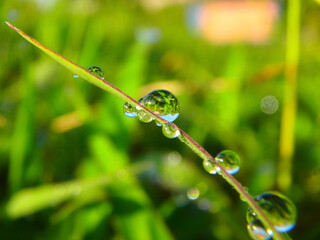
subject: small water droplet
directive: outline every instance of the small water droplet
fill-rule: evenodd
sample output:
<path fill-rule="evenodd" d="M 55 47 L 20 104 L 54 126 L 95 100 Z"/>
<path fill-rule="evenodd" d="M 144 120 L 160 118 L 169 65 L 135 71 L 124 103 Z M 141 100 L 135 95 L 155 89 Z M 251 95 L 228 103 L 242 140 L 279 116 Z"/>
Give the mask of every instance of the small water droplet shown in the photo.
<path fill-rule="evenodd" d="M 260 105 L 262 111 L 267 114 L 272 114 L 276 112 L 278 108 L 278 101 L 275 97 L 270 95 L 265 97 L 261 100 Z"/>
<path fill-rule="evenodd" d="M 295 206 L 291 200 L 282 194 L 277 192 L 268 192 L 260 195 L 254 199 L 260 207 L 261 207 L 265 214 L 273 224 L 276 230 L 280 232 L 287 232 L 293 229 L 296 223 L 297 214 Z M 257 219 L 255 214 L 249 206 L 247 213 L 247 219 L 248 223 L 252 222 L 253 220 Z"/>
<path fill-rule="evenodd" d="M 104 73 L 100 67 L 96 66 L 91 66 L 93 67 L 89 67 L 88 70 L 89 71 L 95 75 L 101 78 L 102 79 L 104 79 Z"/>
<path fill-rule="evenodd" d="M 139 98 L 138 102 L 142 105 L 143 105 L 142 102 L 143 98 Z M 136 106 L 136 110 L 138 111 L 142 109 L 140 106 Z"/>
<path fill-rule="evenodd" d="M 216 157 L 216 159 L 223 168 L 230 174 L 234 174 L 239 171 L 240 167 L 240 158 L 235 152 L 228 150 L 227 150 L 220 152 Z"/>
<path fill-rule="evenodd" d="M 127 103 L 124 103 L 123 107 L 123 111 L 126 116 L 132 118 L 137 116 L 136 109 L 137 108 L 133 107 L 130 103 L 126 102 Z"/>
<path fill-rule="evenodd" d="M 78 78 L 78 75 L 77 74 L 73 74 L 74 79 L 75 78 Z"/>
<path fill-rule="evenodd" d="M 156 119 L 155 121 L 157 126 L 160 127 L 162 126 L 162 123 Z"/>
<path fill-rule="evenodd" d="M 187 197 L 191 200 L 195 200 L 199 197 L 200 193 L 199 189 L 195 188 L 192 188 L 188 190 L 187 193 Z"/>
<path fill-rule="evenodd" d="M 213 161 L 209 159 L 205 159 L 203 162 L 203 166 L 206 171 L 211 174 L 215 174 L 219 172 L 220 170 L 220 168 L 216 166 L 214 162 Z"/>
<path fill-rule="evenodd" d="M 162 129 L 163 135 L 166 137 L 171 139 L 174 138 L 178 137 L 180 134 L 180 132 L 177 126 L 176 126 L 172 123 L 168 122 L 164 124 L 163 123 Z"/>
<path fill-rule="evenodd" d="M 247 228 L 250 236 L 255 240 L 271 240 L 273 234 L 271 230 L 265 228 L 262 223 L 259 219 L 256 219 L 247 225 Z"/>
<path fill-rule="evenodd" d="M 169 122 L 172 122 L 178 117 L 180 109 L 180 106 L 176 97 L 170 92 L 166 90 L 160 89 L 149 92 L 145 97 L 144 97 L 140 100 L 139 98 L 139 102 L 144 106 L 162 118 Z"/>
<path fill-rule="evenodd" d="M 152 121 L 153 120 L 153 116 L 149 113 L 142 109 L 140 111 L 139 109 L 137 115 L 140 121 L 147 123 Z"/>

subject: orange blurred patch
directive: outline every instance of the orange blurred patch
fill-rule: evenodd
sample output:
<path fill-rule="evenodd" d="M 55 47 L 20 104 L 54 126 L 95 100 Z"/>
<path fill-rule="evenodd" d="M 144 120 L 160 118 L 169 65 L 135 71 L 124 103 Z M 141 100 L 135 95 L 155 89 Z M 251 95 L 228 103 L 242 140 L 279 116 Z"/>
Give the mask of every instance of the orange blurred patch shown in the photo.
<path fill-rule="evenodd" d="M 274 1 L 268 0 L 264 0 L 260 1 L 222 1 L 205 3 L 201 6 L 200 13 L 200 19 L 199 24 L 200 31 L 204 38 L 216 43 L 247 42 L 257 44 L 264 43 L 269 40 L 273 27 L 274 23 L 278 16 L 278 6 Z"/>
<path fill-rule="evenodd" d="M 72 112 L 56 118 L 52 121 L 51 126 L 51 130 L 56 133 L 62 133 L 73 129 L 81 126 L 85 123 L 84 122 L 83 120 L 77 112 Z"/>

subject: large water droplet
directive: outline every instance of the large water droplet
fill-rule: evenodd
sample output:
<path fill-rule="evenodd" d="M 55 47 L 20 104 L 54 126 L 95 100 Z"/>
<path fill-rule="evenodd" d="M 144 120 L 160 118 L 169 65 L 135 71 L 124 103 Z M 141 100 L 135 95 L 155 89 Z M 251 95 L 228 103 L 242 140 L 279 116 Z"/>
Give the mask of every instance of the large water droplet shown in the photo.
<path fill-rule="evenodd" d="M 123 109 L 124 114 L 128 117 L 131 117 L 132 118 L 137 116 L 136 110 L 137 109 L 130 104 L 131 103 L 126 102 L 125 104 L 124 102 Z"/>
<path fill-rule="evenodd" d="M 203 162 L 203 166 L 206 171 L 211 174 L 215 174 L 220 171 L 220 168 L 216 166 L 216 165 L 213 161 L 209 159 L 205 159 Z"/>
<path fill-rule="evenodd" d="M 254 199 L 260 207 L 261 207 L 265 214 L 273 224 L 276 230 L 280 232 L 287 232 L 293 229 L 296 223 L 297 214 L 295 206 L 292 201 L 282 194 L 277 192 L 268 192 L 260 195 Z M 247 213 L 247 219 L 248 223 L 252 222 L 253 220 L 257 219 L 257 216 L 249 206 Z"/>
<path fill-rule="evenodd" d="M 254 219 L 252 222 L 247 225 L 247 227 L 249 234 L 252 238 L 252 239 L 257 240 L 271 240 L 273 234 L 271 230 L 265 228 L 262 223 L 259 219 Z"/>
<path fill-rule="evenodd" d="M 73 74 L 74 79 L 75 78 L 78 78 L 78 75 L 77 74 Z"/>
<path fill-rule="evenodd" d="M 220 152 L 216 157 L 216 159 L 223 168 L 230 174 L 234 174 L 239 171 L 240 167 L 240 158 L 235 152 L 228 150 L 227 150 Z"/>
<path fill-rule="evenodd" d="M 93 67 L 88 68 L 88 72 L 89 71 L 95 75 L 103 79 L 104 79 L 104 73 L 100 67 L 96 66 L 91 66 Z"/>
<path fill-rule="evenodd" d="M 151 111 L 169 122 L 172 122 L 178 117 L 180 109 L 180 106 L 176 97 L 170 92 L 166 90 L 160 89 L 149 92 L 143 99 L 142 98 L 140 103 Z"/>
<path fill-rule="evenodd" d="M 170 138 L 175 138 L 179 136 L 180 135 L 180 131 L 177 126 L 176 126 L 172 123 L 168 122 L 164 124 L 163 123 L 162 130 L 162 131 L 165 137 Z"/>

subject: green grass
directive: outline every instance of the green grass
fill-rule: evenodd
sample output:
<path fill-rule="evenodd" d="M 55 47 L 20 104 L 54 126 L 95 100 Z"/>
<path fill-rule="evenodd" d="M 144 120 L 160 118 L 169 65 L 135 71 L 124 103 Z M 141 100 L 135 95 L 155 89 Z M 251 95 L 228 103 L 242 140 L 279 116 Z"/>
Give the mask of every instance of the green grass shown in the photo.
<path fill-rule="evenodd" d="M 176 140 L 169 140 L 162 136 L 160 129 L 153 124 L 143 124 L 134 119 L 127 119 L 122 113 L 122 101 L 82 80 L 72 78 L 72 73 L 60 66 L 12 32 L 4 24 L 0 24 L 0 64 L 0 136 L 1 204 L 2 214 L 11 197 L 27 193 L 31 187 L 34 191 L 32 203 L 39 208 L 33 208 L 23 203 L 13 210 L 22 212 L 29 210 L 30 214 L 16 219 L 17 215 L 1 215 L 1 235 L 5 239 L 129 239 L 167 239 L 247 239 L 245 213 L 247 205 L 239 200 L 238 194 L 217 176 L 210 176 L 203 170 L 199 158 Z M 98 65 L 105 71 L 106 79 L 136 99 L 142 96 L 143 86 L 162 81 L 178 81 L 177 96 L 181 103 L 181 114 L 175 122 L 214 155 L 225 148 L 235 150 L 242 158 L 242 167 L 235 177 L 249 188 L 251 195 L 276 189 L 280 120 L 283 103 L 283 87 L 282 72 L 264 81 L 253 81 L 265 69 L 284 62 L 284 51 L 285 15 L 280 17 L 272 43 L 262 46 L 215 46 L 187 34 L 182 19 L 176 20 L 176 16 L 183 16 L 183 8 L 176 6 L 151 14 L 134 4 L 123 1 L 100 3 L 100 7 L 86 5 L 84 1 L 78 4 L 61 1 L 48 9 L 40 9 L 32 2 L 5 1 L 0 4 L 1 20 L 11 20 L 6 17 L 9 10 L 13 8 L 18 9 L 19 17 L 11 22 L 52 49 L 82 66 Z M 297 205 L 299 215 L 297 227 L 289 234 L 294 239 L 317 239 L 319 235 L 317 216 L 319 209 L 319 97 L 320 77 L 318 72 L 319 58 L 319 41 L 317 37 L 319 6 L 311 2 L 302 4 L 302 41 L 297 93 L 297 110 L 295 135 L 296 145 L 292 160 L 292 182 L 287 194 Z M 153 46 L 138 45 L 134 39 L 135 28 L 146 23 L 162 29 L 162 41 Z M 81 124 L 64 132 L 56 132 L 52 125 L 60 116 L 72 113 Z M 280 108 L 274 115 L 265 115 L 260 109 L 260 98 L 270 94 L 278 97 Z M 60 182 L 67 189 L 60 202 L 50 201 L 51 188 L 57 187 Z M 109 183 L 94 182 L 96 187 L 82 188 L 82 181 L 93 181 L 113 174 L 117 176 Z M 186 198 L 187 190 L 194 187 L 202 189 L 199 200 L 191 201 Z M 212 203 L 209 212 L 199 209 L 200 200 L 207 200 Z M 220 82 L 228 83 L 224 89 L 207 88 Z M 75 182 L 81 186 L 81 192 L 77 194 L 78 188 L 67 187 Z M 172 164 L 172 158 L 182 159 L 178 164 Z M 180 155 L 171 154 L 177 150 Z"/>

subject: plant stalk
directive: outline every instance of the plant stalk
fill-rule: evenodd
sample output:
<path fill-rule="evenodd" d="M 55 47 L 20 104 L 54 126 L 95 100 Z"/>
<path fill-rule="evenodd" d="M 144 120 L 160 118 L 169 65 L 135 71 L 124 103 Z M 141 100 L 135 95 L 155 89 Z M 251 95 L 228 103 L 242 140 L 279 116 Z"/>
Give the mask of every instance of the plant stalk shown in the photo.
<path fill-rule="evenodd" d="M 287 14 L 287 29 L 286 48 L 285 73 L 285 81 L 284 92 L 283 109 L 281 119 L 280 139 L 279 146 L 279 158 L 277 184 L 282 191 L 287 191 L 291 185 L 292 179 L 291 173 L 292 169 L 292 160 L 294 152 L 294 131 L 296 111 L 296 100 L 297 78 L 297 73 L 299 60 L 300 30 L 300 0 L 287 0 L 288 7 Z"/>

